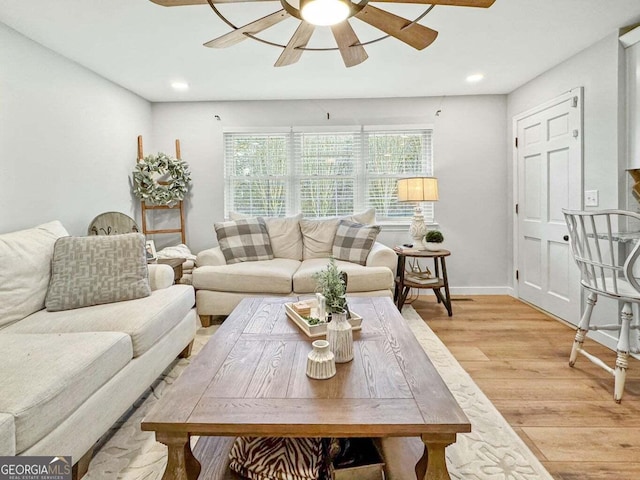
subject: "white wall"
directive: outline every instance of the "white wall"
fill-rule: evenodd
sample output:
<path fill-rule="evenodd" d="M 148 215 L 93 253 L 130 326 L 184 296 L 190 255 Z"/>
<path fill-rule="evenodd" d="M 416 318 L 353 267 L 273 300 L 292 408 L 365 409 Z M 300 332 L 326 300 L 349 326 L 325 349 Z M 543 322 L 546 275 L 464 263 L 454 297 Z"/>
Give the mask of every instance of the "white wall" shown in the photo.
<path fill-rule="evenodd" d="M 513 134 L 512 121 L 513 117 L 556 97 L 575 87 L 584 87 L 584 126 L 583 133 L 584 179 L 584 190 L 599 190 L 599 208 L 619 208 L 619 178 L 624 159 L 620 151 L 621 147 L 619 138 L 620 130 L 625 128 L 621 123 L 621 112 L 624 112 L 624 105 L 619 102 L 619 82 L 623 73 L 620 69 L 620 57 L 622 53 L 619 46 L 616 34 L 612 34 L 524 85 L 508 95 L 507 107 L 508 123 L 507 149 L 509 158 L 508 175 L 509 186 L 513 181 Z M 509 190 L 508 212 L 509 231 L 513 232 L 513 191 Z M 512 281 L 514 268 L 512 264 L 509 269 L 510 281 Z M 513 248 L 512 235 L 509 236 L 509 249 Z"/>
<path fill-rule="evenodd" d="M 625 106 L 621 96 L 625 73 L 622 51 L 618 41 L 618 34 L 610 35 L 512 92 L 508 97 L 507 105 L 508 125 L 507 149 L 509 158 L 508 181 L 512 186 L 513 176 L 513 143 L 512 120 L 514 116 L 554 98 L 575 87 L 584 87 L 583 112 L 584 121 L 583 128 L 584 190 L 599 190 L 599 208 L 618 208 L 624 204 L 625 166 Z M 611 322 L 616 315 L 617 305 L 612 300 L 600 299 L 594 314 L 595 322 Z M 513 250 L 513 191 L 509 190 L 508 199 L 509 252 Z M 514 264 L 509 264 L 509 284 L 513 282 Z M 579 319 L 571 319 L 575 324 Z"/>
<path fill-rule="evenodd" d="M 629 138 L 629 142 L 628 146 L 629 156 L 628 168 L 640 168 L 640 42 L 639 42 L 625 50 L 626 57 L 627 77 L 628 89 L 627 87 Z M 638 203 L 634 201 L 636 209 L 638 207 Z"/>
<path fill-rule="evenodd" d="M 504 146 L 506 139 L 506 97 L 498 95 L 437 98 L 372 99 L 177 103 L 154 104 L 152 150 L 173 153 L 173 140 L 180 138 L 183 158 L 190 164 L 193 180 L 192 196 L 187 203 L 187 241 L 193 252 L 215 245 L 214 222 L 222 220 L 224 199 L 222 129 L 235 127 L 379 125 L 433 124 L 435 129 L 434 148 L 435 173 L 439 179 L 440 199 L 435 208 L 436 219 L 453 254 L 448 262 L 450 283 L 458 293 L 484 292 L 489 293 L 504 293 L 507 282 L 507 216 L 505 205 L 508 192 L 507 174 L 508 162 Z M 404 232 L 384 230 L 379 239 L 390 246 L 409 240 Z"/>
<path fill-rule="evenodd" d="M 151 105 L 147 101 L 28 39 L 0 22 L 0 233 L 29 227 L 58 218 L 73 235 L 86 234 L 87 226 L 96 214 L 113 210 L 132 215 L 137 204 L 130 192 L 129 177 L 136 160 L 136 137 L 140 134 L 149 135 L 151 127 Z"/>

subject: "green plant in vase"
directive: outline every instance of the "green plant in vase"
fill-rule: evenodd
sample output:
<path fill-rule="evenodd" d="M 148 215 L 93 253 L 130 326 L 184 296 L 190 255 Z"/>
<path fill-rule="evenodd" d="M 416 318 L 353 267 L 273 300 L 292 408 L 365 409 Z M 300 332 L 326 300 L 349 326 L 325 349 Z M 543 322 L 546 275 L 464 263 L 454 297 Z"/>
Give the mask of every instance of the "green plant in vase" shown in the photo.
<path fill-rule="evenodd" d="M 445 240 L 441 232 L 437 230 L 429 230 L 425 236 L 425 248 L 430 251 L 437 251 L 442 249 L 442 242 Z"/>
<path fill-rule="evenodd" d="M 326 310 L 329 315 L 335 312 L 348 311 L 346 296 L 346 292 L 347 278 L 346 273 L 340 271 L 333 256 L 325 269 L 315 273 L 313 277 L 317 284 L 316 290 L 325 297 L 326 305 Z"/>

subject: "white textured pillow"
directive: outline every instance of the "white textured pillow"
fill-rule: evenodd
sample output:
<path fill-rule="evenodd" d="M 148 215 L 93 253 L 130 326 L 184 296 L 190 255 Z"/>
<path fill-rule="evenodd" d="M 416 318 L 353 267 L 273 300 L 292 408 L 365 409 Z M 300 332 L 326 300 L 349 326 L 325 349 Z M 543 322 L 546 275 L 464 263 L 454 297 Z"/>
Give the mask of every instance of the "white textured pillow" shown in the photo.
<path fill-rule="evenodd" d="M 354 214 L 350 216 L 343 217 L 342 219 L 348 220 L 353 222 L 358 223 L 365 225 L 372 225 L 376 223 L 376 213 L 375 208 L 370 208 L 364 211 Z"/>
<path fill-rule="evenodd" d="M 299 223 L 302 218 L 302 214 L 289 217 L 263 217 L 265 221 L 273 252 L 274 258 L 286 258 L 300 261 L 303 257 L 303 245 L 302 236 Z M 229 216 L 231 220 L 236 220 L 252 218 L 252 216 L 236 212 L 229 212 Z"/>
<path fill-rule="evenodd" d="M 329 258 L 332 254 L 334 240 L 340 219 L 336 218 L 318 220 L 300 219 L 300 227 L 303 239 L 303 260 L 318 258 Z"/>
<path fill-rule="evenodd" d="M 340 221 L 345 220 L 365 225 L 369 225 L 374 224 L 376 219 L 375 212 L 375 208 L 370 208 L 362 212 L 348 216 L 314 220 L 300 219 L 300 228 L 304 245 L 303 248 L 303 259 L 324 258 L 328 258 L 332 256 L 333 250 L 333 244 Z"/>
<path fill-rule="evenodd" d="M 58 220 L 29 229 L 0 235 L 0 298 L 0 326 L 16 321 L 44 308 L 44 303 L 51 273 L 51 260 L 56 240 L 61 237 L 68 236 L 68 233 Z"/>

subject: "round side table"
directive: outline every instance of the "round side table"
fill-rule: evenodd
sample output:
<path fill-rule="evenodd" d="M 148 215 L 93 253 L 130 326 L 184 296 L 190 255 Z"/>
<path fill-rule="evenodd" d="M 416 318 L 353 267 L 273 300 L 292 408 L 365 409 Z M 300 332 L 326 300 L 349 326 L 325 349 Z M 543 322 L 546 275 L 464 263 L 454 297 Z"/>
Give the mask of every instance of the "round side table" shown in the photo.
<path fill-rule="evenodd" d="M 445 258 L 451 255 L 451 252 L 447 250 L 431 251 L 423 250 L 419 251 L 413 250 L 403 251 L 394 249 L 398 257 L 396 284 L 394 298 L 394 302 L 400 312 L 411 288 L 426 289 L 432 289 L 437 299 L 438 303 L 442 303 L 447 310 L 449 316 L 452 316 L 452 309 L 447 274 Z M 416 258 L 433 258 L 434 264 L 435 277 L 428 283 L 424 283 L 405 277 L 405 265 L 407 257 Z"/>

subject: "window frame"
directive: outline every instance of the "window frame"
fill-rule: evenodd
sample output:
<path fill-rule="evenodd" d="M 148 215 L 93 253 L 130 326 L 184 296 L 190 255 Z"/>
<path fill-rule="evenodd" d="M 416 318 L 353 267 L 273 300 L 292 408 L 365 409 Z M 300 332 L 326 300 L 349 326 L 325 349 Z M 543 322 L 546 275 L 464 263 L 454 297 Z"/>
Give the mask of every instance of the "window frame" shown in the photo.
<path fill-rule="evenodd" d="M 229 219 L 229 212 L 234 210 L 233 200 L 234 196 L 232 181 L 238 177 L 229 175 L 228 170 L 230 165 L 228 140 L 234 136 L 259 136 L 284 135 L 287 139 L 287 175 L 273 178 L 283 179 L 287 190 L 285 194 L 285 215 L 290 216 L 301 212 L 301 203 L 299 187 L 303 178 L 337 178 L 354 179 L 354 194 L 353 203 L 355 212 L 368 209 L 370 179 L 387 177 L 404 178 L 415 176 L 434 176 L 434 159 L 433 148 L 435 133 L 433 125 L 427 124 L 399 125 L 319 126 L 276 128 L 245 127 L 227 128 L 223 129 L 224 199 L 224 216 Z M 341 175 L 300 175 L 302 161 L 295 156 L 301 152 L 300 145 L 302 135 L 331 134 L 351 133 L 358 138 L 358 151 L 354 151 L 354 166 L 352 175 L 347 176 Z M 370 174 L 367 169 L 369 150 L 369 135 L 373 133 L 392 133 L 394 132 L 413 132 L 425 135 L 427 140 L 423 146 L 422 168 L 426 171 L 403 174 Z M 385 225 L 406 225 L 411 222 L 412 214 L 405 217 L 383 217 L 378 215 L 378 223 Z M 434 205 L 431 201 L 422 204 L 425 221 L 430 224 L 434 224 Z M 263 175 L 250 178 L 271 178 Z"/>

